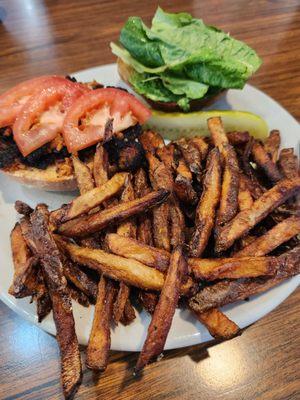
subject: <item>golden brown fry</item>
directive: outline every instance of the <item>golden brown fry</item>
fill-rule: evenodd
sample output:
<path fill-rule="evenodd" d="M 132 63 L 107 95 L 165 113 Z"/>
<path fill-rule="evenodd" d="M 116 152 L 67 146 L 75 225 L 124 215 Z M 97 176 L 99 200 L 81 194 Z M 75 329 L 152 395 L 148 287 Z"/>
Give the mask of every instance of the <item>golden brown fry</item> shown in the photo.
<path fill-rule="evenodd" d="M 12 256 L 14 267 L 14 273 L 13 282 L 9 289 L 9 294 L 10 294 L 16 297 L 20 297 L 24 295 L 26 291 L 26 281 L 32 272 L 33 268 L 38 262 L 38 258 L 35 256 L 33 256 L 23 237 L 21 227 L 18 222 L 13 229 L 11 233 L 11 244 Z"/>
<path fill-rule="evenodd" d="M 74 169 L 74 171 L 80 193 L 83 194 L 89 191 L 94 188 L 94 183 L 91 171 L 89 167 L 84 163 L 76 156 L 72 154 L 72 158 Z"/>
<path fill-rule="evenodd" d="M 174 195 L 169 201 L 170 209 L 169 214 L 170 212 L 170 225 L 171 223 L 170 232 L 170 243 L 172 247 L 173 248 L 177 247 L 175 246 L 183 245 L 185 241 L 185 219 L 183 214 L 180 208 L 177 198 L 176 199 Z"/>
<path fill-rule="evenodd" d="M 273 162 L 274 163 L 276 163 L 278 158 L 278 153 L 280 145 L 281 140 L 280 137 L 280 132 L 277 130 L 272 130 L 270 133 L 269 137 L 265 140 L 264 145 L 265 150 L 268 154 Z"/>
<path fill-rule="evenodd" d="M 79 196 L 70 202 L 64 209 L 64 215 L 60 220 L 64 222 L 75 218 L 80 215 L 88 213 L 91 210 L 103 203 L 107 200 L 111 198 L 119 192 L 125 184 L 128 177 L 128 173 L 121 172 L 116 174 L 108 181 L 104 183 L 101 187 L 97 187 Z"/>
<path fill-rule="evenodd" d="M 101 186 L 109 180 L 108 175 L 108 155 L 102 144 L 99 143 L 96 148 L 95 156 L 94 157 L 93 174 L 96 187 L 100 187 Z"/>
<path fill-rule="evenodd" d="M 113 233 L 107 235 L 106 239 L 109 250 L 115 254 L 127 258 L 131 258 L 141 262 L 148 266 L 155 268 L 162 272 L 166 271 L 169 265 L 170 259 L 170 253 L 162 249 L 157 248 L 149 246 L 131 238 L 126 238 Z"/>
<path fill-rule="evenodd" d="M 153 210 L 153 236 L 155 245 L 168 251 L 170 251 L 170 234 L 169 229 L 170 207 L 168 203 L 165 203 L 157 207 Z M 154 156 L 150 153 L 145 154 L 149 164 L 149 171 L 150 179 L 153 189 L 157 190 L 163 188 L 169 190 L 171 194 L 173 190 L 173 179 L 171 174 L 167 167 Z"/>
<path fill-rule="evenodd" d="M 250 244 L 238 252 L 234 254 L 234 257 L 258 256 L 262 256 L 269 253 L 283 243 L 287 242 L 289 240 L 300 233 L 300 217 L 296 216 L 291 217 L 286 219 L 276 225 L 271 229 L 261 236 L 257 238 Z"/>
<path fill-rule="evenodd" d="M 162 273 L 155 269 L 147 266 L 137 261 L 110 254 L 99 249 L 94 249 L 82 247 L 76 245 L 68 242 L 57 235 L 56 234 L 55 239 L 61 248 L 62 247 L 73 261 L 103 273 L 111 278 L 119 281 L 123 281 L 128 284 L 134 286 L 144 289 L 161 290 L 163 285 L 164 277 Z"/>
<path fill-rule="evenodd" d="M 271 181 L 271 182 L 275 183 L 281 180 L 282 176 L 276 165 L 272 160 L 266 151 L 264 147 L 259 141 L 255 141 L 253 144 L 252 149 L 252 154 L 254 159 L 256 163 L 263 171 L 266 175 Z"/>
<path fill-rule="evenodd" d="M 124 310 L 123 314 L 120 320 L 121 323 L 126 326 L 133 322 L 136 317 L 134 308 L 131 303 L 130 300 L 131 299 L 127 299 Z"/>
<path fill-rule="evenodd" d="M 189 168 L 191 172 L 195 174 L 198 180 L 202 179 L 201 178 L 201 174 L 202 170 L 201 161 L 202 161 L 201 154 L 198 147 L 192 141 L 188 141 L 184 138 L 177 141 L 176 140 L 176 144 L 180 150 L 185 161 Z"/>
<path fill-rule="evenodd" d="M 178 164 L 177 171 L 176 169 L 177 175 L 174 184 L 174 191 L 179 200 L 185 203 L 193 205 L 197 202 L 198 198 L 196 193 L 192 185 L 192 174 L 186 165 L 185 161 L 182 159 L 180 159 Z"/>
<path fill-rule="evenodd" d="M 291 179 L 291 178 L 295 178 L 299 176 L 299 163 L 298 158 L 294 153 L 294 149 L 292 148 L 285 148 L 287 149 L 283 149 L 280 151 L 279 162 L 279 166 L 285 177 Z"/>
<path fill-rule="evenodd" d="M 139 293 L 138 298 L 141 303 L 143 307 L 148 313 L 153 314 L 159 298 L 158 294 L 156 292 L 144 291 L 139 291 Z"/>
<path fill-rule="evenodd" d="M 117 230 L 117 233 L 122 236 L 131 237 L 135 238 L 136 236 L 136 226 L 135 221 L 131 220 L 128 220 L 119 225 L 119 226 Z M 123 191 L 121 198 L 121 202 L 126 202 L 131 201 L 135 199 L 135 195 L 133 186 L 131 181 L 131 177 L 130 176 Z"/>
<path fill-rule="evenodd" d="M 259 199 L 255 201 L 251 209 L 241 211 L 235 218 L 222 228 L 220 230 L 216 239 L 216 251 L 219 252 L 226 250 L 238 239 L 245 234 L 258 223 L 266 217 L 270 212 L 283 203 L 289 198 L 299 192 L 300 188 L 300 178 L 296 178 L 292 179 L 281 180 L 277 185 L 263 194 Z"/>
<path fill-rule="evenodd" d="M 202 313 L 214 308 L 221 307 L 227 304 L 233 303 L 237 301 L 245 299 L 253 295 L 261 293 L 277 285 L 289 277 L 294 276 L 300 273 L 300 245 L 278 257 L 280 265 L 275 276 L 271 277 L 253 278 L 238 280 L 229 280 L 221 281 L 211 286 L 208 286 L 199 291 L 196 295 L 189 300 L 189 306 L 195 311 Z"/>
<path fill-rule="evenodd" d="M 236 131 L 232 131 L 234 132 L 230 132 L 226 133 L 228 139 L 230 144 L 234 146 L 242 145 L 247 143 L 249 141 L 250 137 L 250 136 L 249 132 L 245 131 L 244 132 Z"/>
<path fill-rule="evenodd" d="M 175 148 L 174 144 L 170 143 L 170 144 L 160 147 L 156 150 L 156 154 L 159 158 L 165 165 L 170 171 L 176 171 L 175 152 Z"/>
<path fill-rule="evenodd" d="M 170 264 L 161 294 L 148 329 L 148 333 L 136 365 L 135 370 L 139 371 L 145 367 L 151 360 L 162 353 L 177 305 L 180 293 L 181 284 L 184 280 L 187 273 L 187 265 L 182 253 L 182 249 L 179 245 L 173 252 L 171 256 Z"/>
<path fill-rule="evenodd" d="M 33 211 L 33 210 L 29 205 L 22 201 L 18 200 L 15 203 L 15 209 L 18 213 L 23 215 L 25 216 L 29 216 Z"/>
<path fill-rule="evenodd" d="M 30 216 L 35 244 L 39 255 L 44 274 L 51 298 L 53 310 L 53 316 L 56 327 L 56 336 L 60 348 L 61 358 L 61 368 L 63 390 L 65 398 L 71 398 L 74 394 L 81 381 L 82 374 L 80 354 L 75 329 L 71 300 L 67 289 L 66 280 L 63 274 L 63 267 L 60 258 L 59 251 L 48 228 L 49 211 L 45 205 L 38 205 L 35 210 Z"/>
<path fill-rule="evenodd" d="M 238 209 L 238 202 L 239 180 L 239 168 L 235 151 L 231 145 L 227 144 L 222 144 L 223 152 L 224 168 L 221 193 L 220 202 L 219 208 L 217 213 L 216 224 L 217 228 L 221 227 L 231 220 L 237 213 Z"/>
<path fill-rule="evenodd" d="M 157 133 L 149 130 L 144 132 L 143 133 L 140 137 L 139 140 L 143 147 L 145 151 L 155 154 L 156 150 L 160 148 L 160 147 L 164 147 L 164 142 L 163 138 Z"/>
<path fill-rule="evenodd" d="M 239 211 L 241 211 L 252 208 L 253 203 L 253 198 L 249 189 L 246 181 L 244 176 L 240 174 L 239 180 L 239 184 L 238 201 Z"/>
<path fill-rule="evenodd" d="M 153 245 L 152 228 L 152 222 L 151 217 L 148 213 L 144 213 L 138 217 L 137 235 L 137 239 L 142 242 L 149 245 Z M 140 198 L 147 194 L 151 191 L 148 182 L 146 172 L 141 167 L 136 173 L 134 177 L 134 190 L 136 198 Z"/>
<path fill-rule="evenodd" d="M 277 258 L 273 257 L 241 257 L 243 258 L 205 259 L 189 258 L 189 265 L 196 279 L 198 279 L 211 281 L 221 279 L 228 279 L 251 278 L 262 276 L 271 276 L 275 274 L 276 269 L 279 265 Z"/>
<path fill-rule="evenodd" d="M 220 199 L 221 187 L 221 174 L 220 157 L 218 149 L 213 149 L 208 156 L 206 174 L 204 179 L 202 196 L 197 207 L 196 216 L 196 224 L 194 233 L 190 242 L 190 255 L 196 257 L 200 257 L 204 250 L 208 242 L 215 221 L 215 211 Z"/>
<path fill-rule="evenodd" d="M 229 141 L 224 129 L 221 118 L 219 117 L 212 117 L 207 120 L 208 127 L 214 144 L 219 150 L 223 157 L 225 152 L 224 145 L 228 145 Z"/>
<path fill-rule="evenodd" d="M 209 147 L 208 145 L 202 137 L 195 137 L 189 141 L 191 143 L 197 148 L 201 155 L 201 161 L 204 162 L 208 154 Z"/>
<path fill-rule="evenodd" d="M 216 308 L 205 312 L 201 313 L 194 311 L 194 314 L 199 321 L 205 326 L 211 335 L 216 339 L 227 340 L 232 338 L 236 336 L 240 331 L 239 327 L 224 314 Z"/>
<path fill-rule="evenodd" d="M 113 308 L 113 318 L 115 323 L 118 324 L 124 314 L 125 306 L 128 301 L 130 293 L 130 289 L 128 285 L 127 286 L 124 282 L 120 282 L 120 284 L 117 296 Z"/>
<path fill-rule="evenodd" d="M 74 286 L 70 284 L 69 284 L 67 288 L 69 294 L 71 298 L 77 302 L 84 307 L 89 307 L 90 303 L 89 299 L 84 293 L 79 290 Z"/>
<path fill-rule="evenodd" d="M 66 236 L 73 237 L 85 237 L 91 234 L 99 231 L 111 224 L 117 223 L 134 216 L 151 208 L 159 205 L 166 200 L 169 195 L 168 191 L 163 189 L 158 191 L 152 192 L 142 198 L 127 202 L 121 203 L 113 207 L 95 213 L 90 215 L 78 217 L 63 224 L 58 228 L 58 232 Z"/>
<path fill-rule="evenodd" d="M 102 275 L 98 287 L 98 293 L 97 300 L 94 312 L 94 316 L 92 328 L 88 343 L 87 352 L 86 366 L 91 369 L 99 371 L 104 371 L 107 367 L 111 342 L 110 333 L 110 326 L 112 315 L 113 304 L 116 291 L 113 283 Z"/>

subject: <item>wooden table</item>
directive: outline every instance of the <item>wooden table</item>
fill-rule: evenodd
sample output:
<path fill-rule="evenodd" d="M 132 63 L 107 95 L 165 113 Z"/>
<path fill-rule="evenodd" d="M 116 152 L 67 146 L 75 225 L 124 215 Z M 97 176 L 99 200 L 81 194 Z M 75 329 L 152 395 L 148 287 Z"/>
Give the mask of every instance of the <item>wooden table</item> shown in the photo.
<path fill-rule="evenodd" d="M 100 378 L 89 371 L 84 371 L 83 383 L 77 395 L 77 399 L 146 399 L 259 400 L 291 400 L 300 398 L 300 323 L 300 291 L 299 289 L 278 308 L 253 326 L 249 327 L 242 336 L 225 343 L 212 343 L 208 346 L 201 345 L 167 352 L 163 360 L 148 367 L 142 379 L 132 377 L 132 371 L 137 355 L 133 353 L 112 352 L 108 369 Z M 118 1 L 78 0 L 51 1 L 33 0 L 0 0 L 0 18 L 4 20 L 0 27 L 0 55 L 1 91 L 24 79 L 37 75 L 53 73 L 62 74 L 115 61 L 109 47 L 109 41 L 117 39 L 121 27 L 128 16 L 137 14 L 149 21 L 156 7 L 156 1 L 122 0 Z M 253 84 L 262 89 L 285 107 L 299 120 L 300 116 L 300 16 L 299 1 L 217 1 L 161 1 L 161 6 L 171 11 L 187 11 L 211 24 L 216 25 L 254 47 L 264 60 L 264 64 L 252 80 Z M 54 338 L 26 322 L 0 302 L 0 399 L 62 399 L 59 377 L 59 358 L 58 349 Z"/>

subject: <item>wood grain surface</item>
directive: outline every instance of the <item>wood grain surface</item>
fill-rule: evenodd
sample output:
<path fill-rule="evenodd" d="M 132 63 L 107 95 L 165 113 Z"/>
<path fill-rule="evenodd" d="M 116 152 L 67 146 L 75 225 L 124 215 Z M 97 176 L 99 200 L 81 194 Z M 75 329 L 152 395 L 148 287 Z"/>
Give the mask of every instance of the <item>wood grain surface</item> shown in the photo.
<path fill-rule="evenodd" d="M 132 370 L 138 356 L 134 353 L 111 352 L 111 361 L 106 372 L 101 376 L 85 371 L 82 385 L 76 399 L 135 399 L 268 400 L 300 400 L 300 290 L 298 289 L 282 304 L 270 314 L 249 328 L 239 337 L 224 343 L 213 342 L 205 346 L 201 345 L 167 352 L 161 361 L 146 368 L 143 378 L 132 377 Z M 36 75 L 52 73 L 63 74 L 98 65 L 113 62 L 115 57 L 110 53 L 109 42 L 117 39 L 121 26 L 129 15 L 139 15 L 149 22 L 157 5 L 156 1 L 121 0 L 117 1 L 79 0 L 0 0 L 0 92 L 18 82 Z M 199 1 L 160 0 L 160 5 L 170 11 L 187 11 L 211 24 L 216 25 L 254 47 L 265 62 L 251 82 L 278 101 L 300 121 L 300 0 L 276 1 L 223 0 Z M 62 399 L 59 377 L 59 357 L 57 344 L 54 338 L 26 322 L 0 303 L 0 400 L 26 399 Z"/>

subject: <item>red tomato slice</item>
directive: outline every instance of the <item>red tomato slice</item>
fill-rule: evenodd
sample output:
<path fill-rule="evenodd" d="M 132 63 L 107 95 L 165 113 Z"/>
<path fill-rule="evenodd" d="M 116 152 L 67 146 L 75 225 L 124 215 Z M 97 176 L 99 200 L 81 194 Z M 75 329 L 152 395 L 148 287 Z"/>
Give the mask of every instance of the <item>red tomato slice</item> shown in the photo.
<path fill-rule="evenodd" d="M 101 88 L 90 92 L 77 99 L 66 115 L 63 127 L 63 136 L 69 152 L 75 152 L 90 146 L 104 140 L 105 134 L 105 126 L 109 120 L 113 119 L 113 132 L 119 132 L 137 123 L 138 122 L 142 124 L 151 116 L 150 110 L 132 95 L 122 90 L 114 88 Z"/>
<path fill-rule="evenodd" d="M 22 108 L 25 103 L 33 93 L 42 90 L 42 88 L 47 87 L 47 81 L 55 79 L 59 81 L 61 80 L 65 80 L 65 78 L 57 76 L 40 76 L 40 77 L 25 81 L 17 85 L 11 89 L 7 91 L 0 96 L 0 128 L 5 126 L 9 126 L 13 124 L 18 114 Z"/>
<path fill-rule="evenodd" d="M 66 79 L 59 80 L 52 78 L 47 81 L 47 88 L 42 89 L 40 92 L 31 96 L 24 105 L 18 115 L 13 126 L 13 131 L 14 139 L 23 156 L 26 156 L 43 145 L 54 139 L 58 133 L 62 132 L 63 121 L 67 111 L 72 105 L 76 99 L 84 93 L 91 90 L 80 84 L 72 82 Z"/>

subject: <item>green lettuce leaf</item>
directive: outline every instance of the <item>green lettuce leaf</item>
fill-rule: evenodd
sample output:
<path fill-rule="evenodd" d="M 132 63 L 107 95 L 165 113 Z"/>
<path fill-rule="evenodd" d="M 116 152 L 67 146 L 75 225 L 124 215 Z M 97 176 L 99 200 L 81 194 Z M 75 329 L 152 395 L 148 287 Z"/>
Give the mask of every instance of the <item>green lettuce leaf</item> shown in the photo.
<path fill-rule="evenodd" d="M 173 93 L 179 95 L 184 95 L 190 99 L 199 99 L 203 97 L 207 93 L 209 86 L 197 81 L 185 79 L 180 78 L 171 76 L 167 74 L 162 74 L 160 77 L 165 87 L 169 89 Z"/>

